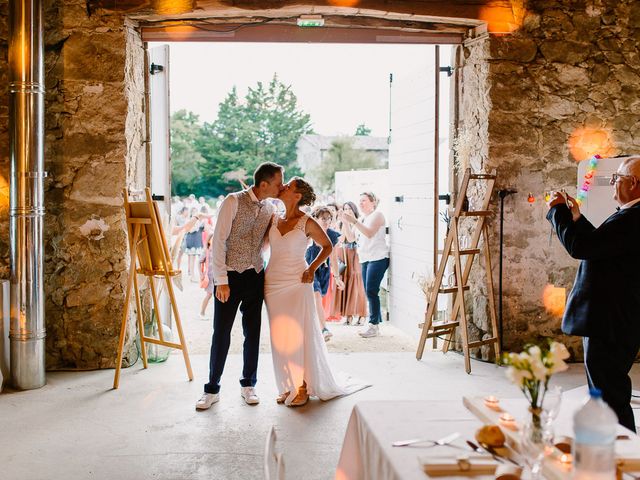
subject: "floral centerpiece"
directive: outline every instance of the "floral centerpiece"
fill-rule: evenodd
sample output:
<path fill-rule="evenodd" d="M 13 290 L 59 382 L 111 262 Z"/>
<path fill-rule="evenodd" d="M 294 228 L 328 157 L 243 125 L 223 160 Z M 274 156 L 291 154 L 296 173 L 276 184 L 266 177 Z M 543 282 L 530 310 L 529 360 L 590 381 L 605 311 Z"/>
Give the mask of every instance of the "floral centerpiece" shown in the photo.
<path fill-rule="evenodd" d="M 506 374 L 508 378 L 520 388 L 529 403 L 529 409 L 531 413 L 531 420 L 535 429 L 541 432 L 541 416 L 544 399 L 551 376 L 555 373 L 567 370 L 568 366 L 565 361 L 569 357 L 569 353 L 564 344 L 550 340 L 546 345 L 526 344 L 523 353 L 505 353 L 502 358 L 503 364 L 508 366 Z"/>

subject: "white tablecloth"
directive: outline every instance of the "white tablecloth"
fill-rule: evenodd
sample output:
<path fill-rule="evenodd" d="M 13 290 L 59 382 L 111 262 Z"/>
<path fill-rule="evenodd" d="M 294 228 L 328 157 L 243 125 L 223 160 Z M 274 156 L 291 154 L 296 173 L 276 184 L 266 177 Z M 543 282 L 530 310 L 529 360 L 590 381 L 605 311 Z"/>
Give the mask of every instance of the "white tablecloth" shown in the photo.
<path fill-rule="evenodd" d="M 348 425 L 336 473 L 336 480 L 424 480 L 429 477 L 423 472 L 419 457 L 428 456 L 459 455 L 462 451 L 471 452 L 465 441 L 474 439 L 475 431 L 481 426 L 481 422 L 465 408 L 461 401 L 379 401 L 361 402 L 354 407 Z M 585 397 L 585 388 L 564 393 L 559 416 L 554 426 L 556 435 L 572 435 L 572 417 Z M 425 438 L 436 440 L 458 431 L 461 436 L 449 446 L 423 447 L 393 447 L 391 442 L 415 438 Z M 640 437 L 618 425 L 619 434 L 627 435 L 630 439 L 616 442 L 616 453 L 624 458 L 635 458 L 640 456 Z M 520 422 L 527 414 L 526 403 L 523 398 L 501 400 L 501 407 L 515 416 Z M 475 476 L 477 480 L 492 479 L 494 476 Z M 459 478 L 470 478 L 448 476 L 447 480 Z"/>
<path fill-rule="evenodd" d="M 359 403 L 353 409 L 347 429 L 336 474 L 336 480 L 424 480 L 426 477 L 418 460 L 420 456 L 458 454 L 464 451 L 471 453 L 464 440 L 472 439 L 476 430 L 482 424 L 460 402 L 427 401 L 377 401 Z M 436 440 L 457 431 L 462 435 L 451 444 L 461 447 L 457 449 L 447 446 L 425 447 L 392 447 L 392 442 L 400 440 L 423 437 Z"/>

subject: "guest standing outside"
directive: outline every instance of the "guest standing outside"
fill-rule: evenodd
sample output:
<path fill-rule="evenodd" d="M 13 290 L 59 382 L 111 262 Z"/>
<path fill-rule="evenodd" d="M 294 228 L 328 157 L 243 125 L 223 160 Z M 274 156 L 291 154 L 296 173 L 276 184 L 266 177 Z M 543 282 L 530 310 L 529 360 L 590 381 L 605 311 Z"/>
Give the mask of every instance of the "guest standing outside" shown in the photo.
<path fill-rule="evenodd" d="M 346 324 L 351 325 L 355 316 L 356 320 L 355 324 L 360 324 L 360 320 L 368 316 L 367 299 L 365 292 L 359 256 L 357 246 L 357 232 L 354 226 L 343 219 L 343 213 L 347 213 L 358 219 L 360 215 L 357 207 L 352 201 L 346 201 L 339 213 L 340 222 L 339 227 L 342 236 L 340 247 L 334 250 L 338 250 L 338 260 L 343 262 L 345 267 L 342 279 L 344 283 L 344 290 L 336 292 L 336 296 L 333 311 L 337 312 L 346 317 Z"/>
<path fill-rule="evenodd" d="M 191 219 L 197 219 L 192 228 L 187 231 L 184 241 L 184 250 L 188 257 L 188 275 L 192 282 L 198 282 L 198 278 L 195 276 L 196 264 L 196 258 L 200 256 L 204 249 L 203 244 L 202 232 L 204 231 L 204 225 L 200 218 L 200 214 L 197 207 L 193 207 L 190 212 Z"/>
<path fill-rule="evenodd" d="M 360 195 L 359 204 L 363 215 L 361 219 L 357 219 L 354 215 L 343 211 L 343 218 L 355 227 L 359 234 L 358 240 L 359 246 L 358 251 L 362 268 L 362 275 L 369 306 L 370 317 L 369 322 L 369 328 L 365 331 L 359 333 L 360 337 L 367 338 L 379 336 L 379 325 L 382 320 L 379 292 L 381 283 L 389 264 L 389 249 L 386 242 L 386 233 L 385 228 L 386 220 L 383 214 L 377 208 L 378 202 L 376 196 L 370 192 L 365 192 Z"/>

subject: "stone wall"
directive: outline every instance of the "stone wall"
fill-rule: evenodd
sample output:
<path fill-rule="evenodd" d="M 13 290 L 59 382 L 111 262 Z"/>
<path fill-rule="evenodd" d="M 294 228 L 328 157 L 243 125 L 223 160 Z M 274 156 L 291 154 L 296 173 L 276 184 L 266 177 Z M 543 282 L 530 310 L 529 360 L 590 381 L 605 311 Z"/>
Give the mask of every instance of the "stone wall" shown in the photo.
<path fill-rule="evenodd" d="M 45 308 L 47 335 L 47 369 L 68 368 L 86 369 L 110 367 L 114 365 L 128 268 L 128 249 L 122 203 L 122 189 L 126 186 L 144 187 L 144 167 L 143 52 L 141 40 L 131 25 L 126 25 L 122 16 L 98 12 L 89 17 L 85 1 L 53 1 L 45 4 L 45 75 L 46 96 L 45 169 L 49 175 L 45 182 Z M 0 7 L 2 52 L 0 117 L 6 119 L 7 91 L 6 20 L 8 11 L 4 2 Z M 8 277 L 8 209 L 3 202 L 0 211 L 0 272 Z M 7 126 L 4 120 L 0 126 L 0 175 L 8 180 L 8 143 Z M 3 183 L 0 187 L 0 203 L 5 197 Z M 133 341 L 128 340 L 128 351 Z"/>
<path fill-rule="evenodd" d="M 594 2 L 561 1 L 531 2 L 521 29 L 511 35 L 493 35 L 471 41 L 464 46 L 462 106 L 459 154 L 467 155 L 473 168 L 498 169 L 498 186 L 516 188 L 519 192 L 505 200 L 504 278 L 504 340 L 506 349 L 515 349 L 539 335 L 557 337 L 568 343 L 576 358 L 581 358 L 580 339 L 563 337 L 560 331 L 560 314 L 554 306 L 543 306 L 553 285 L 570 291 L 578 262 L 569 257 L 554 236 L 550 241 L 550 227 L 545 218 L 547 209 L 543 197 L 544 190 L 564 188 L 575 193 L 577 161 L 598 153 L 605 156 L 640 152 L 640 3 L 633 0 L 606 0 Z M 486 311 L 483 304 L 474 302 L 474 322 L 480 329 L 479 335 L 486 332 Z M 498 253 L 498 215 L 492 221 L 492 251 Z M 589 137 L 580 134 L 586 129 L 594 133 L 595 149 L 589 150 Z M 486 139 L 477 124 L 486 115 L 488 131 Z M 527 202 L 528 192 L 533 192 L 536 201 L 531 205 Z M 497 214 L 499 201 L 496 194 L 493 204 Z M 475 146 L 486 141 L 487 150 Z M 497 286 L 497 265 L 493 274 Z"/>

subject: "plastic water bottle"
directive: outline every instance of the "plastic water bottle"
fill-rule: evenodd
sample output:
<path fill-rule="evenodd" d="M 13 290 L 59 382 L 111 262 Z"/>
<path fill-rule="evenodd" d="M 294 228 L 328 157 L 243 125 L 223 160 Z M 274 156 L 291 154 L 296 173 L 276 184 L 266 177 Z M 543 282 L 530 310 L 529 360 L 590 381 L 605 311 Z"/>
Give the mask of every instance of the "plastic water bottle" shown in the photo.
<path fill-rule="evenodd" d="M 574 440 L 573 447 L 574 471 L 574 480 L 614 480 L 616 476 L 614 448 L 618 421 L 616 414 L 603 400 L 601 391 L 597 389 L 590 389 L 590 397 L 586 402 L 574 415 Z"/>

